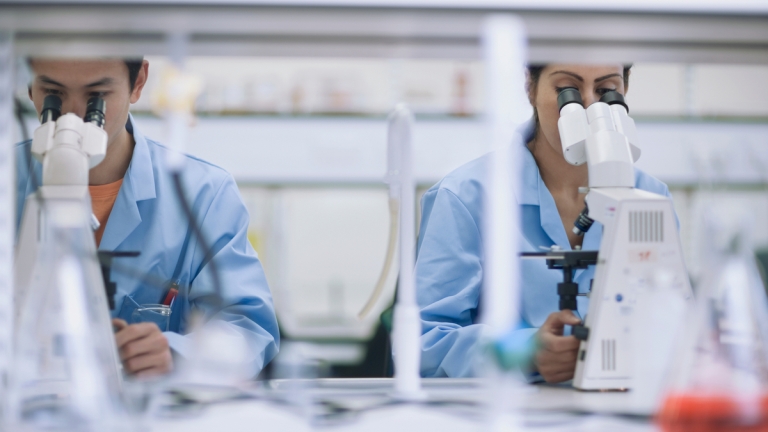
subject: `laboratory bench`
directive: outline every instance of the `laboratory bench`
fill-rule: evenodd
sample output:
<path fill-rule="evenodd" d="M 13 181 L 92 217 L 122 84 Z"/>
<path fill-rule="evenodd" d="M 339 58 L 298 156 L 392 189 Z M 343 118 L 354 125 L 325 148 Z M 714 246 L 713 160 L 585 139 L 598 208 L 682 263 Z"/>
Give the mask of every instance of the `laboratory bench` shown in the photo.
<path fill-rule="evenodd" d="M 422 380 L 426 398 L 420 402 L 398 402 L 393 396 L 393 380 L 386 378 L 372 379 L 331 379 L 273 380 L 235 391 L 200 389 L 175 393 L 174 403 L 145 416 L 144 421 L 149 430 L 167 432 L 220 431 L 307 431 L 319 429 L 330 431 L 394 431 L 399 432 L 508 430 L 575 431 L 654 431 L 660 429 L 636 402 L 631 392 L 610 392 L 602 393 L 580 392 L 566 385 L 519 385 L 500 390 L 487 387 L 489 380 L 440 378 Z M 493 416 L 490 404 L 502 415 Z M 491 418 L 496 418 L 498 427 L 492 425 Z"/>

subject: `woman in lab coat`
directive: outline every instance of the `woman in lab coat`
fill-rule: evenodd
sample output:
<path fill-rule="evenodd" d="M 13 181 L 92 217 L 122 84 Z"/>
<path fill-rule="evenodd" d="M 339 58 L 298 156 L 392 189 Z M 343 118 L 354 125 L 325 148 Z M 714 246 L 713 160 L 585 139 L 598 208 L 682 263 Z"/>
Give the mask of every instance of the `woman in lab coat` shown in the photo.
<path fill-rule="evenodd" d="M 477 323 L 483 279 L 483 239 L 482 218 L 486 168 L 492 152 L 455 170 L 426 192 L 422 200 L 422 220 L 417 248 L 416 279 L 422 322 L 422 375 L 429 377 L 447 376 L 452 377 L 473 376 L 473 358 L 483 327 Z M 557 123 L 559 116 L 557 95 L 563 88 L 572 87 L 579 89 L 586 108 L 612 89 L 625 95 L 628 87 L 630 66 L 594 66 L 549 64 L 529 67 L 527 89 L 534 116 L 520 131 L 527 150 L 523 152 L 521 196 L 515 198 L 520 206 L 522 247 L 523 251 L 536 251 L 556 245 L 567 251 L 579 246 L 586 250 L 599 250 L 603 227 L 596 221 L 583 238 L 572 233 L 573 223 L 584 207 L 584 194 L 578 194 L 578 187 L 588 186 L 588 165 L 572 166 L 564 160 Z M 564 326 L 578 324 L 581 320 L 571 311 L 558 311 L 557 283 L 562 281 L 562 271 L 547 269 L 544 260 L 524 260 L 521 264 L 522 277 L 519 324 L 513 337 L 523 339 L 535 338 L 537 349 L 531 365 L 532 378 L 557 383 L 573 378 L 579 341 L 572 336 L 564 336 Z M 635 168 L 635 188 L 669 196 L 668 188 L 665 184 Z M 574 280 L 582 293 L 588 293 L 595 267 L 576 271 Z M 582 318 L 588 310 L 588 298 L 581 296 L 578 300 L 578 313 Z"/>

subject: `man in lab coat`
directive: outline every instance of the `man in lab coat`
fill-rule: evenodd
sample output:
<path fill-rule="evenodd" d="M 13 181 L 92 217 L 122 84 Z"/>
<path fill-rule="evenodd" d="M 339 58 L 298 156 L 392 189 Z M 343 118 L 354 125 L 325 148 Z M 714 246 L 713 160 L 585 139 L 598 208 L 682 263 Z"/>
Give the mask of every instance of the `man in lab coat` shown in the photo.
<path fill-rule="evenodd" d="M 122 267 L 130 267 L 136 271 L 114 271 L 111 278 L 118 285 L 113 314 L 116 342 L 126 371 L 137 376 L 161 375 L 173 370 L 174 355 L 189 355 L 189 317 L 193 308 L 210 312 L 215 306 L 211 301 L 212 286 L 211 267 L 182 210 L 166 165 L 169 149 L 142 135 L 129 112 L 130 105 L 138 101 L 148 79 L 149 63 L 145 60 L 59 60 L 33 59 L 29 63 L 34 75 L 28 93 L 39 114 L 45 97 L 52 94 L 62 98 L 62 113 L 72 112 L 83 117 L 88 98 L 98 96 L 106 101 L 106 119 L 104 128 L 108 135 L 107 153 L 103 162 L 90 170 L 89 185 L 94 213 L 102 226 L 94 233 L 100 251 L 141 251 L 138 258 L 120 258 Z M 221 168 L 187 155 L 182 173 L 187 197 L 217 264 L 224 305 L 216 316 L 226 323 L 226 331 L 244 338 L 249 348 L 248 366 L 255 376 L 276 354 L 279 346 L 278 327 L 270 292 L 261 264 L 247 238 L 249 217 L 233 178 Z M 25 199 L 41 181 L 41 164 L 30 157 L 31 141 L 16 146 L 18 203 L 17 208 L 17 228 L 21 222 Z M 155 323 L 145 322 L 130 324 L 134 312 L 139 305 L 172 303 L 169 329 L 163 333 Z"/>

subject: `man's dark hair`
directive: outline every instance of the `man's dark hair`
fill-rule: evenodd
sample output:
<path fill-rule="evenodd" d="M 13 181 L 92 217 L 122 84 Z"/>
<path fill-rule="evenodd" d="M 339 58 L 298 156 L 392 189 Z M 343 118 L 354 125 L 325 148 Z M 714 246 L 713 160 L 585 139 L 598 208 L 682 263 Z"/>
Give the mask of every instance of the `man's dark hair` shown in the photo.
<path fill-rule="evenodd" d="M 140 71 L 143 63 L 144 58 L 143 56 L 139 58 L 129 59 L 124 59 L 124 62 L 128 70 L 129 76 L 129 81 L 130 91 L 132 92 L 135 86 L 139 71 Z M 31 67 L 32 57 L 26 57 L 27 64 Z"/>
<path fill-rule="evenodd" d="M 140 71 L 143 63 L 143 57 L 135 59 L 128 59 L 124 60 L 128 70 L 129 75 L 129 79 L 130 91 L 133 91 L 139 71 Z"/>

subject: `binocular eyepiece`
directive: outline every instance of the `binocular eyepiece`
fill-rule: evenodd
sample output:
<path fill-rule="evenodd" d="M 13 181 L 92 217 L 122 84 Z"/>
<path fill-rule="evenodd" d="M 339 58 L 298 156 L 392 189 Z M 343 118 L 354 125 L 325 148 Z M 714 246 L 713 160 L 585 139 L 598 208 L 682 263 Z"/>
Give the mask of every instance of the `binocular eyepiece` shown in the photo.
<path fill-rule="evenodd" d="M 92 123 L 99 127 L 103 127 L 105 120 L 105 114 L 106 108 L 105 101 L 99 97 L 92 97 L 87 101 L 85 117 L 82 119 L 86 122 Z M 55 121 L 61 116 L 62 106 L 61 98 L 55 95 L 49 95 L 44 98 L 43 107 L 41 111 L 40 119 L 41 123 L 45 123 L 49 121 Z"/>
<path fill-rule="evenodd" d="M 44 98 L 43 108 L 41 109 L 40 120 L 41 124 L 47 123 L 49 121 L 56 121 L 59 117 L 61 115 L 62 103 L 61 99 L 57 96 L 53 95 L 49 95 Z"/>
<path fill-rule="evenodd" d="M 106 108 L 105 101 L 101 98 L 97 97 L 93 97 L 88 100 L 86 108 L 86 113 L 84 119 L 85 122 L 89 122 L 94 124 L 99 127 L 103 127 L 105 120 L 105 114 Z"/>
<path fill-rule="evenodd" d="M 558 104 L 558 109 L 562 111 L 562 108 L 568 104 L 573 103 L 577 103 L 583 107 L 584 104 L 580 93 L 578 89 L 574 87 L 567 87 L 560 91 L 557 98 Z"/>
<path fill-rule="evenodd" d="M 558 109 L 561 110 L 566 105 L 570 103 L 577 103 L 580 105 L 584 106 L 584 104 L 578 89 L 574 87 L 568 87 L 560 91 L 557 98 L 558 104 Z M 625 107 L 628 112 L 628 107 L 622 94 L 615 90 L 609 90 L 601 96 L 600 101 L 609 105 L 619 104 Z"/>

